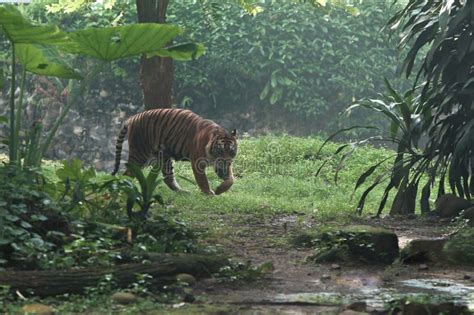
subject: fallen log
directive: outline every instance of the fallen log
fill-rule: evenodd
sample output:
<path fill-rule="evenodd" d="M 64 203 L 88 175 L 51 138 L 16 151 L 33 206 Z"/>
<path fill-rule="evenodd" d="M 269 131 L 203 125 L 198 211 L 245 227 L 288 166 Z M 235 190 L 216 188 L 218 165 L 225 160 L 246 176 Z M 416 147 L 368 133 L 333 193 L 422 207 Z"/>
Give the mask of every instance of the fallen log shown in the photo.
<path fill-rule="evenodd" d="M 108 267 L 94 267 L 77 269 L 63 270 L 13 271 L 0 271 L 0 285 L 5 285 L 9 286 L 11 290 L 17 290 L 23 294 L 33 294 L 41 297 L 58 295 L 67 293 L 72 294 L 76 294 L 83 293 L 85 288 L 95 286 L 108 275 L 112 275 L 112 278 L 117 287 L 125 287 L 137 280 L 137 275 L 142 274 L 147 274 L 152 276 L 155 283 L 159 283 L 159 279 L 168 280 L 177 274 L 182 273 L 190 274 L 196 277 L 207 277 L 229 263 L 227 258 L 219 256 L 188 254 L 171 255 L 167 254 L 155 254 L 150 257 L 150 263 L 135 263 L 125 264 Z"/>

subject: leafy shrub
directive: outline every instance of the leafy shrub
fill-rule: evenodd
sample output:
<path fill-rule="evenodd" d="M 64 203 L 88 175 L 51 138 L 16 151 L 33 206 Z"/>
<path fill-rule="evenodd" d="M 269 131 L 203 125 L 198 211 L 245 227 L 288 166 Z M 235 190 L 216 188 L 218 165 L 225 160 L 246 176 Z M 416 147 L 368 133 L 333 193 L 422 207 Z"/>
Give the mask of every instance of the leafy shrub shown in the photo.
<path fill-rule="evenodd" d="M 183 25 L 187 30 L 187 37 L 204 42 L 206 46 L 206 55 L 195 61 L 184 63 L 176 63 L 174 97 L 179 107 L 187 107 L 208 117 L 216 119 L 228 126 L 232 125 L 245 130 L 263 129 L 282 130 L 289 128 L 293 132 L 307 134 L 336 127 L 339 123 L 337 114 L 355 99 L 374 96 L 383 89 L 382 75 L 393 79 L 396 67 L 397 52 L 380 31 L 394 10 L 386 1 L 369 0 L 358 4 L 360 15 L 350 15 L 344 9 L 333 8 L 330 12 L 304 4 L 285 1 L 271 1 L 261 5 L 264 10 L 255 16 L 249 15 L 233 1 L 200 1 L 171 1 L 167 21 Z M 107 125 L 123 111 L 128 115 L 137 111 L 141 102 L 140 89 L 138 83 L 138 62 L 136 58 L 106 65 L 100 76 L 96 78 L 83 99 L 85 105 L 77 110 L 80 115 L 94 120 L 100 125 Z M 56 23 L 67 29 L 91 26 L 108 26 L 111 22 L 117 25 L 136 21 L 136 10 L 133 2 L 118 0 L 111 10 L 98 5 L 88 4 L 75 13 L 47 12 L 43 1 L 28 7 L 28 11 L 38 20 Z M 373 114 L 354 112 L 352 119 L 359 121 L 378 123 Z M 96 67 L 93 62 L 77 65 L 83 68 Z M 396 86 L 402 85 L 398 80 Z"/>
<path fill-rule="evenodd" d="M 60 166 L 49 165 L 42 171 L 47 177 L 47 182 L 45 186 L 46 191 L 60 203 L 63 211 L 70 213 L 78 217 L 85 218 L 120 218 L 123 214 L 125 200 L 123 188 L 124 185 L 129 186 L 131 185 L 128 180 L 122 177 L 115 177 L 105 173 L 97 173 L 93 167 L 85 167 L 80 160 L 75 159 L 71 161 L 62 161 Z"/>
<path fill-rule="evenodd" d="M 202 7 L 189 5 L 187 1 L 173 3 L 169 20 L 184 24 L 193 36 L 206 44 L 207 49 L 206 56 L 195 62 L 177 65 L 176 76 L 176 100 L 182 105 L 222 120 L 223 116 L 235 123 L 240 114 L 240 123 L 245 130 L 257 126 L 270 126 L 272 120 L 298 119 L 298 128 L 301 132 L 303 121 L 308 129 L 314 131 L 332 129 L 338 124 L 337 114 L 355 99 L 374 96 L 383 89 L 382 75 L 392 79 L 395 75 L 397 52 L 381 31 L 389 17 L 395 11 L 384 1 L 364 1 L 359 4 L 360 15 L 354 17 L 342 9 L 334 8 L 330 13 L 307 4 L 297 4 L 287 1 L 272 1 L 262 4 L 264 10 L 255 16 L 245 15 L 238 6 L 227 1 L 208 7 Z M 354 121 L 375 123 L 374 115 L 355 112 L 352 117 Z M 276 123 L 272 127 L 279 130 L 283 125 Z M 288 111 L 297 114 L 288 116 Z M 279 112 L 275 108 L 285 108 Z"/>
<path fill-rule="evenodd" d="M 138 181 L 138 185 L 128 185 L 125 187 L 127 195 L 127 214 L 130 219 L 138 218 L 144 220 L 148 215 L 151 206 L 156 202 L 163 204 L 163 200 L 160 194 L 156 194 L 155 191 L 162 179 L 158 177 L 162 169 L 160 165 L 154 165 L 146 177 L 142 170 L 138 165 L 131 164 L 127 164 L 127 169 L 131 174 Z M 138 211 L 134 211 L 135 204 L 137 204 L 140 210 Z"/>
<path fill-rule="evenodd" d="M 168 214 L 159 214 L 148 220 L 141 222 L 137 222 L 133 225 L 133 229 L 137 231 L 137 235 L 134 242 L 134 252 L 145 256 L 151 252 L 195 252 L 197 248 L 197 237 L 187 224 L 176 219 L 172 218 L 172 216 Z"/>
<path fill-rule="evenodd" d="M 71 231 L 69 220 L 61 213 L 58 204 L 47 194 L 43 190 L 41 173 L 30 170 L 21 172 L 17 169 L 4 166 L 0 168 L 0 213 L 0 265 L 14 265 L 18 267 L 35 267 L 37 262 L 46 252 L 54 250 L 65 242 L 65 238 Z"/>
<path fill-rule="evenodd" d="M 196 250 L 196 236 L 186 224 L 173 218 L 171 214 L 162 212 L 136 220 L 126 215 L 126 203 L 131 191 L 135 193 L 135 198 L 141 194 L 142 188 L 131 179 L 123 176 L 118 177 L 96 172 L 91 168 L 82 168 L 81 161 L 75 160 L 69 162 L 65 161 L 59 166 L 50 165 L 44 170 L 21 170 L 6 166 L 0 167 L 0 227 L 0 267 L 7 266 L 23 269 L 28 268 L 68 268 L 81 266 L 112 265 L 116 263 L 131 261 L 142 261 L 151 253 L 176 252 L 192 252 Z M 155 186 L 147 186 L 156 199 Z"/>

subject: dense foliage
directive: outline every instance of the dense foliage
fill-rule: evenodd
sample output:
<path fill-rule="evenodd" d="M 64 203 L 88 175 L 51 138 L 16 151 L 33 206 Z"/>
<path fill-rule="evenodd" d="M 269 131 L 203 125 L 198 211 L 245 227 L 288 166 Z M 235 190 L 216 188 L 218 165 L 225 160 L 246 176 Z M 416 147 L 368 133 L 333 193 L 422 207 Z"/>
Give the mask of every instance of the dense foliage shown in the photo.
<path fill-rule="evenodd" d="M 22 13 L 15 5 L 2 5 L 0 9 L 0 27 L 11 48 L 11 59 L 9 77 L 10 92 L 9 99 L 9 119 L 2 117 L 1 123 L 9 122 L 8 145 L 9 161 L 0 167 L 1 186 L 0 213 L 0 266 L 36 268 L 62 268 L 88 264 L 98 264 L 103 252 L 105 263 L 110 263 L 119 252 L 114 252 L 115 247 L 123 248 L 125 241 L 114 241 L 108 227 L 98 222 L 77 222 L 102 213 L 102 221 L 108 215 L 117 223 L 126 222 L 130 231 L 127 239 L 130 244 L 133 235 L 139 250 L 146 251 L 148 242 L 154 251 L 185 251 L 191 249 L 194 237 L 185 228 L 175 224 L 165 216 L 157 216 L 158 220 L 148 221 L 146 227 L 141 223 L 148 218 L 145 213 L 139 220 L 133 220 L 135 202 L 145 211 L 160 197 L 154 193 L 159 175 L 155 172 L 137 187 L 133 181 L 108 175 L 99 178 L 93 168 L 83 169 L 80 161 L 64 162 L 62 168 L 58 169 L 53 179 L 40 169 L 43 156 L 47 151 L 67 113 L 90 84 L 91 78 L 101 70 L 97 66 L 92 75 L 85 79 L 76 87 L 73 81 L 69 81 L 64 107 L 59 112 L 46 136 L 42 135 L 42 121 L 36 122 L 30 131 L 23 118 L 26 73 L 65 79 L 82 79 L 81 74 L 65 62 L 67 54 L 91 57 L 102 62 L 115 60 L 144 53 L 155 54 L 165 54 L 173 58 L 177 56 L 182 60 L 197 56 L 199 52 L 191 52 L 200 45 L 186 43 L 184 52 L 179 45 L 167 46 L 171 39 L 181 33 L 181 29 L 174 25 L 145 24 L 83 29 L 65 32 L 56 25 L 35 24 Z M 21 69 L 21 82 L 17 96 L 17 69 Z M 124 207 L 127 200 L 128 220 L 123 221 Z M 145 178 L 141 170 L 136 170 L 135 176 L 140 179 Z M 117 217 L 112 217 L 113 210 L 118 210 Z M 84 209 L 89 209 L 89 214 L 84 213 Z M 175 242 L 186 241 L 181 245 Z"/>
<path fill-rule="evenodd" d="M 217 118 L 241 115 L 240 122 L 244 130 L 269 126 L 277 129 L 282 120 L 274 117 L 289 112 L 294 113 L 283 115 L 289 120 L 298 117 L 298 132 L 305 133 L 304 126 L 313 131 L 324 130 L 336 127 L 338 114 L 355 99 L 373 96 L 383 88 L 383 76 L 392 78 L 395 74 L 397 54 L 381 31 L 389 16 L 394 12 L 385 1 L 365 1 L 359 4 L 360 15 L 351 15 L 342 9 L 334 8 L 330 12 L 316 9 L 309 4 L 299 5 L 286 1 L 272 1 L 262 5 L 263 11 L 255 16 L 243 15 L 238 6 L 226 2 L 207 7 L 189 6 L 186 0 L 171 7 L 170 20 L 185 25 L 192 35 L 207 45 L 207 53 L 200 61 L 177 66 L 176 95 L 178 103 Z M 366 114 L 357 114 L 352 119 L 367 122 Z M 271 118 L 278 121 L 272 126 Z"/>
<path fill-rule="evenodd" d="M 168 14 L 168 21 L 186 27 L 185 37 L 203 42 L 206 47 L 206 56 L 186 64 L 176 64 L 174 98 L 178 106 L 190 108 L 205 116 L 215 119 L 229 127 L 236 127 L 245 131 L 275 130 L 304 134 L 333 129 L 339 124 L 338 114 L 355 99 L 374 96 L 383 89 L 383 76 L 393 78 L 395 73 L 397 53 L 381 30 L 394 10 L 384 1 L 367 1 L 357 4 L 359 10 L 354 12 L 337 7 L 329 9 L 316 8 L 309 3 L 285 1 L 274 1 L 259 5 L 259 12 L 254 15 L 247 14 L 235 1 L 218 2 L 217 1 L 171 1 Z M 141 102 L 140 89 L 138 83 L 138 59 L 131 59 L 104 66 L 104 70 L 84 96 L 83 102 L 89 105 L 78 109 L 80 115 L 96 120 L 99 125 L 107 124 L 123 110 L 128 114 L 136 112 Z M 28 10 L 36 19 L 55 22 L 66 28 L 93 26 L 119 25 L 137 21 L 133 2 L 117 1 L 110 9 L 96 4 L 85 6 L 71 13 L 65 12 L 46 13 L 43 1 L 34 3 Z M 374 116 L 356 112 L 352 118 L 360 122 L 378 123 Z"/>
<path fill-rule="evenodd" d="M 0 267 L 58 269 L 76 266 L 95 265 L 111 265 L 115 263 L 139 260 L 150 252 L 187 252 L 195 250 L 195 236 L 187 226 L 162 212 L 155 213 L 145 222 L 128 217 L 125 206 L 131 191 L 138 198 L 142 191 L 135 182 L 129 179 L 96 172 L 91 168 L 82 168 L 80 161 L 75 161 L 49 165 L 41 170 L 20 170 L 7 166 L 0 166 L 0 175 L 3 179 L 0 185 L 0 221 L 2 225 L 0 236 Z"/>
<path fill-rule="evenodd" d="M 428 164 L 420 169 L 430 173 L 430 186 L 436 181 L 436 175 L 441 175 L 440 192 L 444 191 L 445 178 L 447 177 L 451 190 L 461 196 L 469 198 L 474 192 L 474 166 L 472 162 L 474 147 L 474 47 L 472 41 L 474 30 L 473 18 L 474 14 L 474 2 L 462 1 L 410 1 L 406 7 L 395 15 L 393 23 L 402 23 L 404 31 L 400 44 L 411 48 L 404 62 L 404 67 L 407 76 L 411 74 L 415 58 L 423 47 L 428 47 L 428 51 L 423 54 L 422 66 L 417 76 L 423 78 L 419 102 L 421 107 L 415 113 L 420 116 L 422 131 L 428 135 L 429 139 L 421 154 L 417 154 L 417 164 Z M 414 43 L 410 44 L 412 38 Z"/>
<path fill-rule="evenodd" d="M 405 74 L 411 76 L 418 57 L 422 60 L 416 75 L 417 86 L 402 94 L 398 92 L 387 82 L 387 94 L 381 99 L 365 101 L 358 105 L 370 108 L 384 115 L 390 121 L 391 127 L 387 138 L 397 144 L 397 156 L 389 173 L 384 177 L 378 177 L 364 195 L 379 184 L 388 181 L 379 209 L 380 214 L 392 189 L 398 189 L 391 210 L 391 214 L 407 214 L 415 212 L 415 203 L 419 188 L 421 188 L 421 208 L 423 212 L 429 211 L 429 198 L 434 187 L 438 188 L 438 196 L 445 193 L 445 183 L 448 182 L 452 192 L 469 199 L 474 192 L 474 167 L 472 163 L 472 156 L 474 148 L 474 114 L 473 110 L 474 98 L 474 52 L 472 43 L 474 7 L 473 1 L 434 1 L 412 0 L 407 3 L 405 7 L 396 13 L 389 23 L 392 28 L 401 30 L 399 46 L 409 50 L 402 67 Z M 375 165 L 362 174 L 358 183 L 363 183 L 379 165 Z M 363 208 L 363 199 L 359 205 Z"/>

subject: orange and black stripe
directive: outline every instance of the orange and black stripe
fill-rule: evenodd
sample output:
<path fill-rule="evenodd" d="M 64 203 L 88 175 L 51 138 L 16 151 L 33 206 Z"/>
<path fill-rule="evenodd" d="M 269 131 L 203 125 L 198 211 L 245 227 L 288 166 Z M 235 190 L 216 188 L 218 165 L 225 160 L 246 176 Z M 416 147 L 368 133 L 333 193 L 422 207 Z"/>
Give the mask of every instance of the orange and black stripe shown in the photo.
<path fill-rule="evenodd" d="M 122 145 L 128 131 L 129 151 L 129 155 L 128 162 L 143 167 L 154 155 L 161 154 L 164 156 L 164 161 L 170 158 L 177 160 L 190 159 L 195 145 L 195 137 L 200 132 L 215 132 L 225 134 L 225 130 L 211 120 L 204 119 L 189 110 L 168 108 L 150 110 L 134 115 L 127 120 L 119 134 L 116 144 L 116 154 L 115 165 L 113 175 L 118 172 L 120 164 Z"/>

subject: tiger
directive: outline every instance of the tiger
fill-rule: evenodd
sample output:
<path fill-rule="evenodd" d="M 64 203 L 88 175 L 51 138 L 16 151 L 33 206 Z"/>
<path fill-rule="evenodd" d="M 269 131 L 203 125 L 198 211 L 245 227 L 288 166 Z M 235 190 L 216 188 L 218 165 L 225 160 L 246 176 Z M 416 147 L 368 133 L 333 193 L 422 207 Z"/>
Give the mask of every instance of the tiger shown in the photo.
<path fill-rule="evenodd" d="M 112 175 L 116 175 L 120 167 L 122 145 L 128 133 L 129 153 L 128 162 L 143 167 L 153 162 L 160 164 L 165 183 L 173 191 L 183 191 L 175 178 L 173 170 L 173 161 L 190 161 L 194 176 L 198 186 L 203 193 L 209 195 L 219 195 L 230 189 L 234 182 L 232 163 L 237 154 L 237 132 L 234 128 L 230 133 L 212 120 L 205 119 L 189 110 L 173 108 L 147 110 L 130 117 L 126 120 L 118 135 L 116 143 L 115 165 Z M 210 188 L 205 169 L 209 166 L 213 166 L 215 172 L 222 181 L 214 191 Z M 127 170 L 124 175 L 131 175 Z"/>

